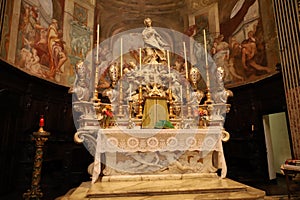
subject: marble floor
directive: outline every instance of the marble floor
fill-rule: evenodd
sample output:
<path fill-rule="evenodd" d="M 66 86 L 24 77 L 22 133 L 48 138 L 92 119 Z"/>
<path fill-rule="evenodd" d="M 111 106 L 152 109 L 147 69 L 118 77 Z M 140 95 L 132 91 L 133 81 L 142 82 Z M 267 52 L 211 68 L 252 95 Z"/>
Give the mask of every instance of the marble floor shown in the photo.
<path fill-rule="evenodd" d="M 265 191 L 266 197 L 265 195 L 264 199 L 269 200 L 288 200 L 286 185 L 285 181 L 285 177 L 279 175 L 275 181 L 260 183 L 256 183 L 246 184 L 256 188 Z M 62 191 L 58 188 L 53 189 L 49 188 L 43 188 L 44 196 L 43 200 L 62 200 L 63 198 L 64 197 L 69 196 L 78 188 L 76 187 L 74 188 L 69 190 L 69 192 L 65 191 Z M 0 200 L 7 200 L 22 199 L 22 195 L 24 191 L 23 190 L 21 191 L 16 191 L 12 193 L 9 193 L 3 196 L 0 196 Z M 290 199 L 293 200 L 300 200 L 300 181 L 297 180 L 292 186 L 293 193 L 292 194 Z M 89 187 L 88 182 L 85 182 L 81 184 L 86 184 L 86 187 Z M 182 200 L 177 197 L 177 199 L 175 198 L 177 200 Z M 131 197 L 130 200 L 134 200 Z M 173 200 L 168 198 L 167 200 Z"/>
<path fill-rule="evenodd" d="M 125 182 L 112 182 L 103 184 L 98 182 L 92 188 L 90 182 L 84 182 L 77 188 L 70 190 L 67 194 L 56 199 L 57 200 L 97 199 L 106 200 L 122 200 L 126 199 L 135 200 L 180 200 L 178 199 L 190 200 L 211 199 L 209 200 L 220 199 L 247 199 L 288 200 L 287 191 L 284 176 L 276 178 L 276 180 L 268 183 L 257 183 L 253 186 L 249 186 L 229 179 L 225 179 L 204 180 L 206 178 L 186 180 L 183 182 L 164 180 L 153 181 Z M 300 199 L 299 193 L 300 189 L 300 184 L 297 182 L 292 185 L 292 191 L 291 200 L 295 200 Z M 151 195 L 146 195 L 147 191 L 152 191 Z M 167 195 L 162 194 L 166 191 L 170 193 Z M 85 198 L 87 194 L 89 198 Z M 261 196 L 265 196 L 262 199 Z M 186 192 L 188 190 L 191 192 Z"/>
<path fill-rule="evenodd" d="M 61 198 L 60 200 L 98 199 L 105 200 L 123 200 L 127 199 L 134 200 L 176 200 L 180 199 L 189 200 L 197 200 L 204 199 L 208 200 L 221 199 L 264 199 L 265 195 L 264 191 L 246 185 L 227 178 L 224 179 L 217 176 L 212 177 L 211 175 L 208 177 L 196 174 L 191 174 L 187 176 L 184 175 L 170 179 L 168 175 L 164 176 L 149 175 L 145 176 L 137 176 L 130 180 L 118 180 L 118 176 L 108 181 L 99 181 L 94 184 L 87 182 L 82 183 L 78 188 Z"/>

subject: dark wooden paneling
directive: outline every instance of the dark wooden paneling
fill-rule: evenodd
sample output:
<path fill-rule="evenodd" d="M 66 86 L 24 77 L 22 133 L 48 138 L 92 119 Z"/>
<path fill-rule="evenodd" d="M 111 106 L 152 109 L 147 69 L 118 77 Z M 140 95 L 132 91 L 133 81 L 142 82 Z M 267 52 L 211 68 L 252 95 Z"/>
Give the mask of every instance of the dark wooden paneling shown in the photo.
<path fill-rule="evenodd" d="M 45 196 L 57 195 L 59 193 L 63 194 L 69 189 L 76 186 L 81 182 L 90 179 L 85 168 L 93 161 L 91 157 L 82 145 L 78 145 L 73 142 L 73 136 L 76 131 L 73 120 L 71 105 L 71 95 L 67 92 L 68 88 L 51 83 L 26 74 L 4 62 L 0 60 L 0 107 L 1 111 L 0 120 L 0 150 L 1 155 L 0 184 L 0 195 L 15 191 L 19 191 L 19 196 L 30 187 L 34 149 L 34 144 L 31 140 L 32 132 L 37 131 L 40 114 L 45 114 L 45 130 L 51 132 L 51 138 L 46 142 L 41 183 Z M 281 74 L 277 74 L 261 81 L 231 89 L 235 96 L 229 99 L 231 109 L 226 118 L 225 125 L 226 130 L 230 132 L 231 136 L 230 140 L 223 145 L 228 168 L 228 177 L 241 182 L 266 181 L 268 177 L 266 150 L 262 119 L 262 115 L 279 112 L 286 111 L 286 103 Z M 254 124 L 254 130 L 251 129 Z"/>
<path fill-rule="evenodd" d="M 268 175 L 266 148 L 262 117 L 266 114 L 281 112 L 286 112 L 286 107 L 285 94 L 281 74 L 279 73 L 261 81 L 231 89 L 235 96 L 228 100 L 231 105 L 231 111 L 226 115 L 225 127 L 231 136 L 230 140 L 226 143 L 224 143 L 224 149 L 228 167 L 228 177 L 229 177 L 242 182 L 248 182 L 267 181 Z"/>
<path fill-rule="evenodd" d="M 42 171 L 41 186 L 46 198 L 50 199 L 56 195 L 63 194 L 83 181 L 88 180 L 87 167 L 93 160 L 83 145 L 75 144 L 73 140 L 73 136 L 76 131 L 73 120 L 72 111 L 72 95 L 67 93 L 69 88 L 52 83 L 29 75 L 11 66 L 0 59 L 0 108 L 1 112 L 0 119 L 0 151 L 1 155 L 0 164 L 0 198 L 10 193 L 14 193 L 17 199 L 21 199 L 23 192 L 30 188 L 33 162 L 35 150 L 35 143 L 32 139 L 32 133 L 38 130 L 39 121 L 40 115 L 45 115 L 45 130 L 51 133 L 49 140 L 45 143 L 44 154 L 44 159 Z M 75 159 L 78 154 L 81 159 Z"/>

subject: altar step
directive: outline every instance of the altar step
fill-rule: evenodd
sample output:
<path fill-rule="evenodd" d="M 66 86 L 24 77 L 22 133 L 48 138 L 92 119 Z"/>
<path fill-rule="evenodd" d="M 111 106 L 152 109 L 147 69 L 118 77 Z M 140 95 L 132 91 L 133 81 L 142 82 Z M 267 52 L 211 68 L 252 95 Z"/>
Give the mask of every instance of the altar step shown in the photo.
<path fill-rule="evenodd" d="M 265 195 L 264 191 L 245 185 L 227 178 L 223 179 L 218 177 L 214 178 L 192 178 L 176 180 L 159 180 L 127 181 L 99 182 L 92 184 L 89 182 L 84 182 L 70 194 L 61 198 L 61 200 L 82 200 L 86 199 L 93 200 L 123 200 L 127 199 L 134 200 L 198 200 L 203 199 L 207 200 L 226 199 L 264 199 Z"/>

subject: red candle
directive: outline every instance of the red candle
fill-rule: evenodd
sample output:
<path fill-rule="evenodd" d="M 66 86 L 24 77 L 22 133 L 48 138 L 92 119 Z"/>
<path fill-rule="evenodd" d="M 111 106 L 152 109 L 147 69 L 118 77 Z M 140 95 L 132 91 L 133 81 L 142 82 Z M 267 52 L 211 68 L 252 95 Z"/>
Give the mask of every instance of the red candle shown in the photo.
<path fill-rule="evenodd" d="M 41 116 L 39 124 L 40 127 L 43 127 L 44 125 L 44 120 L 43 116 Z"/>

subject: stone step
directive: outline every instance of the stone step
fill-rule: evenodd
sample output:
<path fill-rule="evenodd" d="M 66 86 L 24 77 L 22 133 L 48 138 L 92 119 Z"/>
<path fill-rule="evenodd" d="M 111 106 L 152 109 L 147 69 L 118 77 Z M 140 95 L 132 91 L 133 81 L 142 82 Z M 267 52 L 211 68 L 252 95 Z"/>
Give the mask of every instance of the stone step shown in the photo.
<path fill-rule="evenodd" d="M 94 185 L 89 182 L 83 183 L 70 194 L 64 199 L 74 200 L 84 199 L 97 200 L 95 199 L 104 200 L 123 200 L 127 199 L 134 200 L 183 200 L 212 199 L 210 200 L 221 199 L 264 199 L 265 195 L 264 191 L 240 183 L 226 178 L 225 179 L 217 178 L 188 178 L 190 179 L 174 180 L 165 180 L 131 181 L 96 182 Z M 61 200 L 64 200 L 63 196 Z"/>

